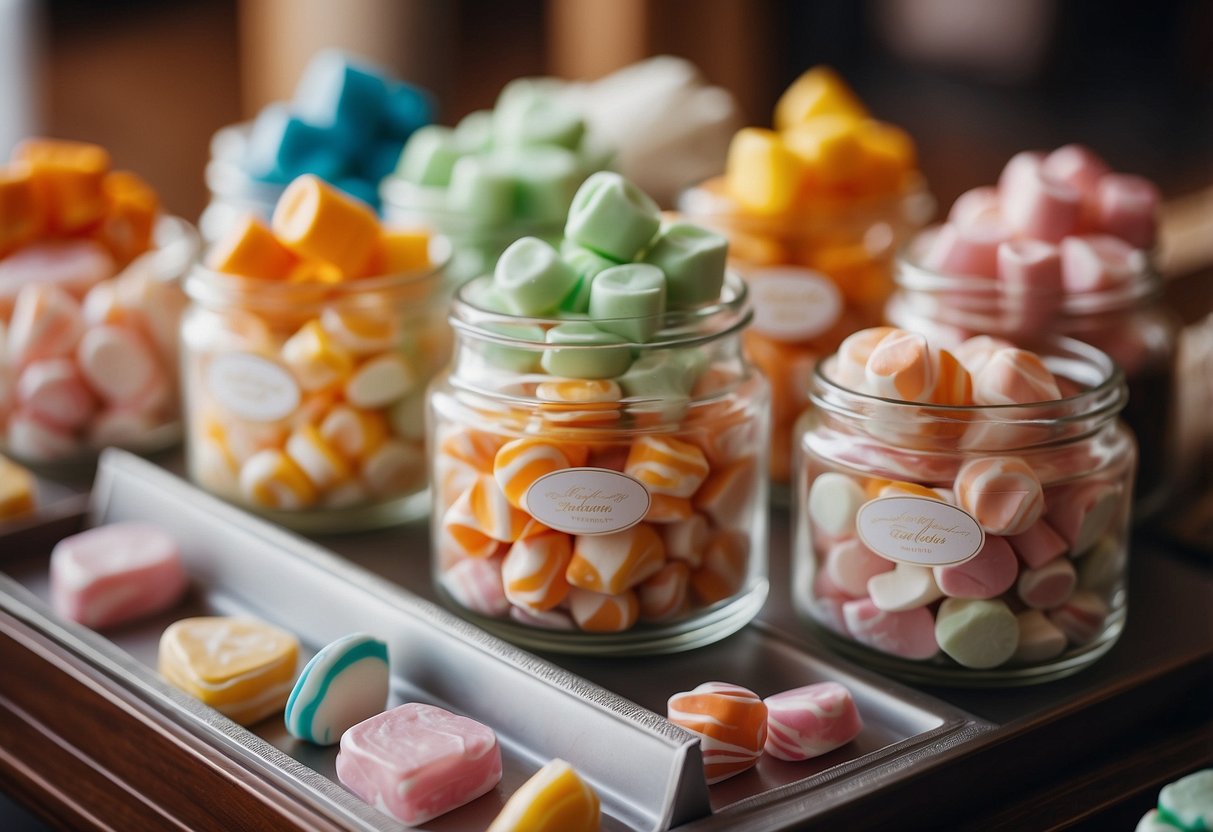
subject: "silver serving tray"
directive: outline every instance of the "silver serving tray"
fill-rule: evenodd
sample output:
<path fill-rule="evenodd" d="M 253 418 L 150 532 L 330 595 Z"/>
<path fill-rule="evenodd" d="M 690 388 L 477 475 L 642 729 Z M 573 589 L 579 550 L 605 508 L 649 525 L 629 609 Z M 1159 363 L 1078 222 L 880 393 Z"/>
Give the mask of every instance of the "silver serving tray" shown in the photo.
<path fill-rule="evenodd" d="M 205 494 L 152 463 L 115 450 L 103 457 L 91 501 L 88 525 L 135 519 L 157 521 L 180 540 L 193 588 L 184 604 L 158 617 L 100 634 L 57 618 L 48 606 L 47 558 L 57 534 L 34 552 L 0 544 L 0 606 L 58 642 L 214 747 L 350 829 L 400 829 L 399 824 L 353 797 L 335 780 L 335 751 L 292 739 L 276 717 L 246 730 L 162 681 L 154 671 L 159 634 L 181 617 L 206 614 L 250 614 L 297 634 L 303 647 L 302 662 L 324 644 L 351 631 L 368 631 L 390 643 L 394 703 L 423 700 L 469 716 L 494 728 L 502 744 L 506 772 L 497 790 L 425 826 L 435 830 L 484 830 L 516 787 L 552 756 L 568 760 L 591 782 L 603 800 L 605 830 L 773 828 L 821 814 L 909 775 L 920 763 L 965 745 L 994 727 L 945 702 L 815 651 L 759 621 L 715 648 L 640 659 L 554 658 L 561 666 L 513 647 L 398 585 L 402 583 L 430 593 L 425 526 L 332 540 L 361 566 Z M 703 782 L 697 739 L 662 718 L 667 696 L 713 679 L 751 685 L 761 696 L 826 679 L 843 682 L 853 691 L 865 725 L 855 741 L 818 759 L 795 764 L 764 757 L 754 769 L 708 789 Z"/>

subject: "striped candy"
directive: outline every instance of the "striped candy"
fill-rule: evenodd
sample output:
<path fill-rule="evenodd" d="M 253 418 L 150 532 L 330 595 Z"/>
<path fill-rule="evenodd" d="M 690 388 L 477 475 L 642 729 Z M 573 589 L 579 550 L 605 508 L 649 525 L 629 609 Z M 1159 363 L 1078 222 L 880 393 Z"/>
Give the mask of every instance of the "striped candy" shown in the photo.
<path fill-rule="evenodd" d="M 706 780 L 709 785 L 725 780 L 754 766 L 758 760 L 767 737 L 768 708 L 756 694 L 740 686 L 719 682 L 707 682 L 688 692 L 677 693 L 668 700 L 668 719 L 700 737 Z"/>
<path fill-rule="evenodd" d="M 882 338 L 872 351 L 865 366 L 864 378 L 866 392 L 880 397 L 902 401 L 922 402 L 926 400 L 935 386 L 933 366 L 926 338 L 919 334 L 896 330 Z"/>
<path fill-rule="evenodd" d="M 568 606 L 574 620 L 581 629 L 588 632 L 620 632 L 630 629 L 636 622 L 639 612 L 639 603 L 635 592 L 628 590 L 619 594 L 606 594 L 574 587 L 568 594 Z"/>
<path fill-rule="evenodd" d="M 653 493 L 682 498 L 690 498 L 708 476 L 710 468 L 702 450 L 691 443 L 669 437 L 641 436 L 633 443 L 624 472 L 640 481 Z"/>
<path fill-rule="evenodd" d="M 690 570 L 686 563 L 673 561 L 668 563 L 652 576 L 640 584 L 637 591 L 640 607 L 640 618 L 647 621 L 662 621 L 674 618 L 684 612 L 688 605 L 688 591 Z"/>
<path fill-rule="evenodd" d="M 545 611 L 553 608 L 563 601 L 570 588 L 565 573 L 572 555 L 571 536 L 558 532 L 547 532 L 518 540 L 511 547 L 505 558 L 502 571 L 506 596 L 511 603 L 534 611 Z"/>
<path fill-rule="evenodd" d="M 749 538 L 746 534 L 735 531 L 723 531 L 716 534 L 705 551 L 703 566 L 692 573 L 690 580 L 695 597 L 704 605 L 711 605 L 734 595 L 743 587 L 748 569 L 749 555 Z"/>
<path fill-rule="evenodd" d="M 651 525 L 641 523 L 623 531 L 609 534 L 576 536 L 572 556 L 566 573 L 569 584 L 583 589 L 610 594 L 620 593 L 638 584 L 658 571 L 665 562 L 664 543 Z"/>
<path fill-rule="evenodd" d="M 849 742 L 857 736 L 862 729 L 862 722 L 852 695 L 846 687 L 836 682 L 822 682 L 787 691 L 767 698 L 765 702 L 768 712 L 765 752 L 785 761 L 801 761 L 822 755 Z"/>
<path fill-rule="evenodd" d="M 548 474 L 571 467 L 569 459 L 555 444 L 532 438 L 521 438 L 506 443 L 496 453 L 493 464 L 493 476 L 509 503 L 516 508 L 527 510 L 526 501 L 527 492 L 538 479 Z"/>
<path fill-rule="evenodd" d="M 986 532 L 997 535 L 1017 535 L 1025 532 L 1040 519 L 1044 509 L 1044 499 L 1041 485 L 1031 467 L 1018 457 L 982 457 L 965 462 L 958 471 L 954 486 L 955 495 L 959 506 L 973 516 Z"/>

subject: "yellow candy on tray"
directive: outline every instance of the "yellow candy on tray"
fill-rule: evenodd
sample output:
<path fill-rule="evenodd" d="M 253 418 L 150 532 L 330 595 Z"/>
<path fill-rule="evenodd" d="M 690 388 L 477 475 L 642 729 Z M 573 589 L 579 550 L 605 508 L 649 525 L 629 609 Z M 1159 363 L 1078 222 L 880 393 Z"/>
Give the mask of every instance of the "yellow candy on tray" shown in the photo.
<path fill-rule="evenodd" d="M 35 506 L 35 480 L 29 471 L 0 455 L 0 521 L 14 518 L 32 511 Z"/>
<path fill-rule="evenodd" d="M 283 708 L 292 690 L 299 644 L 293 635 L 251 618 L 221 617 L 198 617 L 178 621 L 165 630 L 160 640 L 158 666 L 160 672 L 170 683 L 243 725 L 251 725 Z"/>
<path fill-rule="evenodd" d="M 600 803 L 595 792 L 566 761 L 554 758 L 513 794 L 489 828 L 487 832 L 598 832 L 601 818 Z"/>

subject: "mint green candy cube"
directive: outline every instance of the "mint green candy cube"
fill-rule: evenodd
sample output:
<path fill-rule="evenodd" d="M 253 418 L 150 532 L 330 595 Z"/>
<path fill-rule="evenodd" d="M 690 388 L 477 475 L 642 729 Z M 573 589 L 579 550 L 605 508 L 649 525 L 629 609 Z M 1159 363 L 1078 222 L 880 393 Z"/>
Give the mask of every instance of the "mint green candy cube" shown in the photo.
<path fill-rule="evenodd" d="M 567 238 L 604 256 L 622 262 L 629 262 L 652 241 L 660 226 L 660 211 L 656 203 L 633 184 L 617 173 L 601 171 L 589 177 L 578 190 L 571 204 L 565 230 Z"/>
<path fill-rule="evenodd" d="M 555 326 L 546 333 L 547 344 L 568 345 L 568 349 L 545 349 L 541 362 L 542 366 L 549 374 L 568 378 L 589 379 L 615 378 L 626 372 L 632 361 L 632 352 L 625 339 L 613 333 L 604 331 L 587 322 L 570 322 Z"/>
<path fill-rule="evenodd" d="M 487 340 L 483 345 L 483 357 L 486 362 L 496 367 L 518 373 L 529 373 L 536 372 L 540 369 L 541 349 L 537 346 L 514 346 Z M 538 345 L 544 342 L 545 334 L 541 326 L 531 324 L 495 322 L 483 324 L 483 328 L 487 331 L 503 336 L 509 340 Z"/>
<path fill-rule="evenodd" d="M 662 229 L 642 259 L 662 270 L 667 280 L 667 301 L 671 309 L 692 308 L 719 300 L 724 278 L 727 253 L 727 240 L 724 236 L 692 224 L 675 222 Z"/>
<path fill-rule="evenodd" d="M 576 286 L 577 278 L 552 245 L 534 237 L 523 237 L 510 245 L 498 259 L 494 273 L 494 282 L 508 312 L 523 316 L 541 315 L 556 310 Z"/>
<path fill-rule="evenodd" d="M 575 193 L 585 174 L 576 155 L 565 148 L 553 146 L 521 148 L 504 152 L 499 157 L 502 163 L 508 166 L 516 182 L 515 211 L 518 220 L 538 224 L 560 226 L 564 221 Z"/>
<path fill-rule="evenodd" d="M 450 178 L 447 203 L 450 210 L 461 214 L 477 224 L 487 226 L 498 225 L 509 221 L 514 214 L 515 181 L 504 166 L 486 157 L 466 156 L 454 163 Z"/>
<path fill-rule="evenodd" d="M 602 330 L 616 334 L 634 343 L 646 343 L 662 328 L 666 302 L 666 280 L 660 269 L 646 264 L 623 264 L 598 273 L 592 284 L 590 293 L 589 314 L 595 326 Z"/>
<path fill-rule="evenodd" d="M 453 136 L 456 147 L 464 154 L 480 153 L 487 152 L 492 144 L 492 133 L 493 113 L 488 110 L 478 110 L 468 114 L 455 125 Z"/>
<path fill-rule="evenodd" d="M 565 239 L 560 246 L 561 257 L 577 276 L 578 282 L 574 291 L 566 299 L 561 308 L 564 312 L 579 313 L 587 313 L 589 309 L 591 287 L 598 274 L 619 264 L 571 241 Z"/>
<path fill-rule="evenodd" d="M 449 128 L 436 125 L 428 125 L 415 131 L 405 144 L 397 169 L 397 174 L 407 181 L 419 185 L 437 187 L 445 187 L 449 184 L 453 167 L 462 154 L 456 144 L 453 131 Z"/>

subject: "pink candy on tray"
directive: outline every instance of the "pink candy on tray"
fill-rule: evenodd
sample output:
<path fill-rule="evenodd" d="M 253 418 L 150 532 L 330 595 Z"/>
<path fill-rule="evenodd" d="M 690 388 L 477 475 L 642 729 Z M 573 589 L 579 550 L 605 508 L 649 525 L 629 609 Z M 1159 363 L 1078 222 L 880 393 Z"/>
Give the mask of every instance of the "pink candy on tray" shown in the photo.
<path fill-rule="evenodd" d="M 53 549 L 50 564 L 52 606 L 59 615 L 95 629 L 105 628 L 153 614 L 173 606 L 185 592 L 188 581 L 176 542 L 161 529 L 146 523 L 117 523 L 95 528 L 64 539 Z"/>
<path fill-rule="evenodd" d="M 409 702 L 354 725 L 342 735 L 335 767 L 340 781 L 363 800 L 408 825 L 413 827 L 465 804 L 495 788 L 502 776 L 501 753 L 494 732 L 480 723 L 430 705 Z"/>

